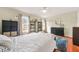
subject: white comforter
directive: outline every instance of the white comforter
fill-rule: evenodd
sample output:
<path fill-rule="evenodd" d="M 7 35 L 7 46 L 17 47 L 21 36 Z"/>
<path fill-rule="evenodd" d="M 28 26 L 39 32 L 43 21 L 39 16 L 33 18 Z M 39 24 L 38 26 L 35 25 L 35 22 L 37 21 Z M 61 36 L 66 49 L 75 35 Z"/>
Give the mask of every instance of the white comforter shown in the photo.
<path fill-rule="evenodd" d="M 0 35 L 0 46 L 3 46 L 7 48 L 11 48 L 12 42 L 10 38 L 4 35 Z"/>
<path fill-rule="evenodd" d="M 56 42 L 54 41 L 54 37 L 51 37 L 51 34 L 43 33 L 33 33 L 29 34 L 19 36 L 10 38 L 13 39 L 14 43 L 13 50 L 15 52 L 49 52 L 53 51 L 54 48 L 56 48 Z"/>

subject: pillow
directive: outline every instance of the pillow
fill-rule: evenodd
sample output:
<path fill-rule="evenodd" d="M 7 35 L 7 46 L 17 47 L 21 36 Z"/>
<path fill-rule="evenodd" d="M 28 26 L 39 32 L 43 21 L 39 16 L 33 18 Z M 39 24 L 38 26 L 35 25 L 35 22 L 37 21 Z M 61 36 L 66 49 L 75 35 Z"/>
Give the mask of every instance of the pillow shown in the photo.
<path fill-rule="evenodd" d="M 3 46 L 7 48 L 11 48 L 12 42 L 10 38 L 4 35 L 0 35 L 0 46 Z"/>
<path fill-rule="evenodd" d="M 56 45 L 59 50 L 63 52 L 66 52 L 67 45 L 67 41 L 66 38 L 62 37 L 55 37 L 54 40 L 56 40 Z"/>
<path fill-rule="evenodd" d="M 4 35 L 0 35 L 0 40 L 6 40 L 10 41 L 12 40 L 8 37 Z"/>

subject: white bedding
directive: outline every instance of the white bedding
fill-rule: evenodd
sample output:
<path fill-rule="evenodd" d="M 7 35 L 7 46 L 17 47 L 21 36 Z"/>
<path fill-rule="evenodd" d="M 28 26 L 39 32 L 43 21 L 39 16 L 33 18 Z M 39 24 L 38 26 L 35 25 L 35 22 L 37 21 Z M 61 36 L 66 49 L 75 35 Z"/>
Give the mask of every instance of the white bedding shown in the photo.
<path fill-rule="evenodd" d="M 0 46 L 5 46 L 3 47 L 11 48 L 11 46 L 12 42 L 10 38 L 4 35 L 0 35 Z"/>
<path fill-rule="evenodd" d="M 4 35 L 0 35 L 0 51 L 5 51 L 3 52 L 11 51 L 12 46 L 12 42 L 10 38 Z"/>
<path fill-rule="evenodd" d="M 13 48 L 12 48 L 14 52 L 49 52 L 53 51 L 54 48 L 56 48 L 56 42 L 54 41 L 54 37 L 51 37 L 51 34 L 43 33 L 30 33 L 32 34 L 21 35 L 16 37 L 12 37 L 10 38 L 14 41 L 14 45 Z"/>

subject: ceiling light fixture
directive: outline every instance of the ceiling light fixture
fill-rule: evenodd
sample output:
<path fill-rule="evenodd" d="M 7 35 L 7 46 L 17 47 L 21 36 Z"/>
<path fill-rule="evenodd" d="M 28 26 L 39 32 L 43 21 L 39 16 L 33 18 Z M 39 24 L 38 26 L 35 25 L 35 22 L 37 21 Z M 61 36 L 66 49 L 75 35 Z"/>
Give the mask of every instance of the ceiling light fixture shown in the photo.
<path fill-rule="evenodd" d="M 42 10 L 43 13 L 46 13 L 47 11 L 47 7 L 43 7 Z"/>

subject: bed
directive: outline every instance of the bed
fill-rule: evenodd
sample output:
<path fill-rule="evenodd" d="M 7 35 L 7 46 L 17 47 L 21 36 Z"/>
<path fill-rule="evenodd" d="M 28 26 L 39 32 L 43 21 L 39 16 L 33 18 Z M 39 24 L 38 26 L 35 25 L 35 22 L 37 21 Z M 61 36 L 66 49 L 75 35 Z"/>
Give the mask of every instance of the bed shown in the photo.
<path fill-rule="evenodd" d="M 22 35 L 14 37 L 8 37 L 12 40 L 10 42 L 12 43 L 10 45 L 12 46 L 8 48 L 10 48 L 10 50 L 8 51 L 13 52 L 51 52 L 55 49 L 53 48 L 57 48 L 56 45 L 56 43 L 54 39 L 54 36 L 50 36 L 53 34 L 44 33 L 41 32 L 37 33 L 32 33 L 24 35 Z"/>

